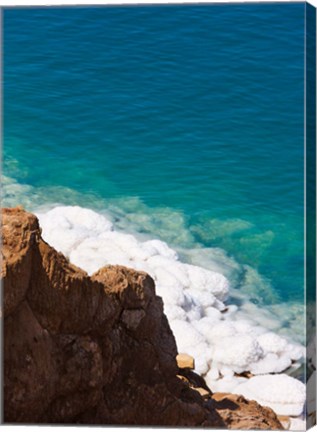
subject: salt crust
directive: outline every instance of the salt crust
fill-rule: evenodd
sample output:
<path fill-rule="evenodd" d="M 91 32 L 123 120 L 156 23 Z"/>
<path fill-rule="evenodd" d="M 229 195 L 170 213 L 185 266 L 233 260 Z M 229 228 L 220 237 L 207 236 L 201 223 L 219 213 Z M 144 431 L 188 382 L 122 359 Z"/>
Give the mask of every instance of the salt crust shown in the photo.
<path fill-rule="evenodd" d="M 285 375 L 267 375 L 271 373 L 280 373 L 289 367 L 293 361 L 299 360 L 304 354 L 304 349 L 301 345 L 293 343 L 249 319 L 241 318 L 241 309 L 235 305 L 225 304 L 229 296 L 229 280 L 221 274 L 198 266 L 181 262 L 176 252 L 163 241 L 157 240 L 140 241 L 135 236 L 117 231 L 109 219 L 91 210 L 75 206 L 59 206 L 49 211 L 38 214 L 44 240 L 68 257 L 72 263 L 92 274 L 106 264 L 119 264 L 147 272 L 155 279 L 157 294 L 164 299 L 164 309 L 176 339 L 179 352 L 185 352 L 195 357 L 196 371 L 204 376 L 211 389 L 215 391 L 238 392 L 265 405 L 271 406 L 279 414 L 298 415 L 302 412 L 305 399 L 305 386 L 300 381 Z M 235 374 L 249 371 L 256 376 L 248 380 Z M 264 322 L 271 316 L 264 312 Z M 253 307 L 248 307 L 254 313 Z"/>
<path fill-rule="evenodd" d="M 306 431 L 306 422 L 304 419 L 298 418 L 291 418 L 291 424 L 289 430 L 294 431 Z"/>
<path fill-rule="evenodd" d="M 244 396 L 249 399 L 255 399 L 262 405 L 271 407 L 278 415 L 284 415 L 299 416 L 302 412 L 306 397 L 306 386 L 301 382 L 285 374 L 281 374 L 277 375 L 263 375 L 253 377 L 237 386 L 234 391 Z"/>

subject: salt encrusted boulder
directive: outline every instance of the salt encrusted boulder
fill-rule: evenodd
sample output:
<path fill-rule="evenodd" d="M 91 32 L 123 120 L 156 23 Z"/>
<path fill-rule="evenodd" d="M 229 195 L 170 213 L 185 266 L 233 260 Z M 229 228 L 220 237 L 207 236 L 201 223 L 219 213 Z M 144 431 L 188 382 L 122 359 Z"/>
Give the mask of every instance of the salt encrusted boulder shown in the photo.
<path fill-rule="evenodd" d="M 249 364 L 258 361 L 262 355 L 262 350 L 261 348 L 255 339 L 248 335 L 237 335 L 233 336 L 227 336 L 217 342 L 213 358 L 215 362 L 230 365 L 233 372 L 241 373 L 247 370 Z"/>
<path fill-rule="evenodd" d="M 49 244 L 54 244 L 57 238 L 59 239 L 59 246 L 57 250 L 67 256 L 69 255 L 74 246 L 84 239 L 87 239 L 87 234 L 97 233 L 101 231 L 105 232 L 112 231 L 112 223 L 102 216 L 89 209 L 85 209 L 75 206 L 64 206 L 62 212 L 57 208 L 50 210 L 49 215 L 43 214 L 41 218 L 41 227 Z"/>
<path fill-rule="evenodd" d="M 306 388 L 304 384 L 298 380 L 284 374 L 279 375 L 264 375 L 252 377 L 236 387 L 234 392 L 241 394 L 249 399 L 258 401 L 262 405 L 270 407 L 279 415 L 298 416 L 302 413 L 306 397 Z"/>
<path fill-rule="evenodd" d="M 4 291 L 4 421 L 12 423 L 53 423 L 192 426 L 221 428 L 247 426 L 251 429 L 280 429 L 281 425 L 273 412 L 254 403 L 254 416 L 245 408 L 246 402 L 237 400 L 232 411 L 214 403 L 206 392 L 210 392 L 201 377 L 196 377 L 193 386 L 205 390 L 203 395 L 177 376 L 179 372 L 176 361 L 177 351 L 174 338 L 163 310 L 162 300 L 156 296 L 153 279 L 145 273 L 118 266 L 104 267 L 91 277 L 80 269 L 70 264 L 66 258 L 43 241 L 36 217 L 18 208 L 3 210 L 3 261 L 2 272 Z M 236 423 L 232 421 L 237 412 L 244 422 Z M 87 223 L 92 230 L 96 225 L 88 220 L 91 214 L 87 212 Z M 72 240 L 71 236 L 64 239 L 66 249 Z"/>

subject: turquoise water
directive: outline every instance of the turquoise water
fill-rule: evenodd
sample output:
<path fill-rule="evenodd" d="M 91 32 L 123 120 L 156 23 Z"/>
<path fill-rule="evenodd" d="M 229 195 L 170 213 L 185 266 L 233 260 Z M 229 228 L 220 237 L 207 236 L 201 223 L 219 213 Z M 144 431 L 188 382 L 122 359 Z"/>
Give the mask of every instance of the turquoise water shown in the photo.
<path fill-rule="evenodd" d="M 3 173 L 22 185 L 29 185 L 19 194 L 15 188 L 4 194 L 4 204 L 18 204 L 28 194 L 35 207 L 40 201 L 79 204 L 96 209 L 117 201 L 126 213 L 145 213 L 155 215 L 152 226 L 139 224 L 139 230 L 154 234 L 159 225 L 170 224 L 170 232 L 161 230 L 162 239 L 180 246 L 220 247 L 239 263 L 252 266 L 272 288 L 276 297 L 260 292 L 260 301 L 303 301 L 304 163 L 304 3 L 286 4 L 203 5 L 171 6 L 4 9 L 4 124 Z M 179 225 L 188 235 L 180 235 Z"/>

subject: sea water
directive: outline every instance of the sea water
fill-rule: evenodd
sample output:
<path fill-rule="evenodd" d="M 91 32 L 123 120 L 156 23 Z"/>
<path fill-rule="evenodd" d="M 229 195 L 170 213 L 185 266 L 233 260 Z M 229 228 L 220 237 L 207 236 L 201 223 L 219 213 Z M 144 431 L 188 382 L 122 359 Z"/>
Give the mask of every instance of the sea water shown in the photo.
<path fill-rule="evenodd" d="M 3 17 L 4 47 L 3 79 L 4 83 L 3 205 L 23 204 L 27 209 L 41 214 L 58 205 L 78 205 L 105 215 L 120 233 L 131 234 L 140 241 L 160 240 L 175 252 L 181 262 L 222 274 L 230 283 L 233 305 L 251 316 L 262 310 L 261 324 L 297 342 L 304 342 L 304 269 L 304 3 L 269 4 L 211 5 L 155 5 L 122 7 L 26 8 L 5 9 Z"/>

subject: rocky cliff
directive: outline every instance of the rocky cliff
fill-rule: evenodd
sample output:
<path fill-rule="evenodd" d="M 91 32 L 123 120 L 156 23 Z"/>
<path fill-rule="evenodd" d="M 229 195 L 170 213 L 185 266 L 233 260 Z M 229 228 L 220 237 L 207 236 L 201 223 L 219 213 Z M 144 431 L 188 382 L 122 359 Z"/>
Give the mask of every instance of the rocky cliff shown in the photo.
<path fill-rule="evenodd" d="M 66 423 L 89 424 L 197 426 L 220 428 L 266 429 L 283 429 L 273 411 L 239 396 L 212 394 L 199 377 L 192 373 L 182 373 L 176 362 L 177 350 L 175 340 L 163 311 L 162 299 L 155 295 L 154 281 L 145 273 L 118 266 L 109 266 L 101 269 L 91 277 L 68 262 L 66 258 L 43 241 L 37 218 L 20 208 L 2 210 L 2 254 L 4 349 L 4 421 L 12 423 Z M 206 392 L 198 391 L 204 387 Z"/>

